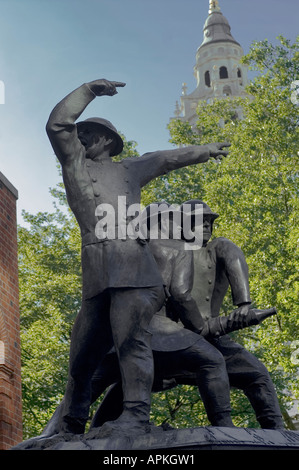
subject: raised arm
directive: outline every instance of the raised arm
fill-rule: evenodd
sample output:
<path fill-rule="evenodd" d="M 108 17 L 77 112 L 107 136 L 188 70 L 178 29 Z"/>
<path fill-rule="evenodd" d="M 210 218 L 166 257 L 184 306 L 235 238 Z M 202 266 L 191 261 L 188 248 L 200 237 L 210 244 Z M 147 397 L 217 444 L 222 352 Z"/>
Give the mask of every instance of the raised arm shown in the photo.
<path fill-rule="evenodd" d="M 90 102 L 97 96 L 107 95 L 112 96 L 117 93 L 116 87 L 126 85 L 121 82 L 111 82 L 104 79 L 100 79 L 82 85 L 73 91 L 57 104 L 51 113 L 46 126 L 47 133 L 55 153 L 61 163 L 65 163 L 69 159 L 76 158 L 79 152 L 85 151 L 78 137 L 75 122 L 83 112 Z"/>
<path fill-rule="evenodd" d="M 146 154 L 136 160 L 136 164 L 138 164 L 140 170 L 139 172 L 142 176 L 141 185 L 143 186 L 156 177 L 186 166 L 207 162 L 210 158 L 219 159 L 228 155 L 228 151 L 223 149 L 231 145 L 228 143 L 213 143 L 201 146 L 190 146 L 171 150 L 159 151 Z"/>

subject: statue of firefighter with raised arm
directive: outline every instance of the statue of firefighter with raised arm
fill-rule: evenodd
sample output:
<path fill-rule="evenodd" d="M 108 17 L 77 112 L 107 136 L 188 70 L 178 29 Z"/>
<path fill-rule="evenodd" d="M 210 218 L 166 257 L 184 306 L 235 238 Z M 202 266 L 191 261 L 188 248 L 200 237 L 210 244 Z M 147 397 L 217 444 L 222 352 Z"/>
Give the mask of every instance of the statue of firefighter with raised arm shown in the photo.
<path fill-rule="evenodd" d="M 73 326 L 70 351 L 69 374 L 60 426 L 60 431 L 80 434 L 84 432 L 91 401 L 91 378 L 97 366 L 114 344 L 118 358 L 122 380 L 123 398 L 123 413 L 114 423 L 105 423 L 113 429 L 147 429 L 149 421 L 150 400 L 153 378 L 153 362 L 148 326 L 153 316 L 162 307 L 165 297 L 162 278 L 146 241 L 125 236 L 116 238 L 99 239 L 95 232 L 98 219 L 96 212 L 98 205 L 107 204 L 114 208 L 116 215 L 115 220 L 119 220 L 118 208 L 119 196 L 125 197 L 126 207 L 140 202 L 140 189 L 154 178 L 175 169 L 194 164 L 207 162 L 211 158 L 220 158 L 228 153 L 222 149 L 230 144 L 217 143 L 149 153 L 139 158 L 130 158 L 115 163 L 110 157 L 120 154 L 123 148 L 123 141 L 110 121 L 98 118 L 92 118 L 75 124 L 87 105 L 98 96 L 115 96 L 118 87 L 124 87 L 124 83 L 101 79 L 84 84 L 65 97 L 51 112 L 46 129 L 54 151 L 61 164 L 68 203 L 80 226 L 82 241 L 82 306 Z"/>

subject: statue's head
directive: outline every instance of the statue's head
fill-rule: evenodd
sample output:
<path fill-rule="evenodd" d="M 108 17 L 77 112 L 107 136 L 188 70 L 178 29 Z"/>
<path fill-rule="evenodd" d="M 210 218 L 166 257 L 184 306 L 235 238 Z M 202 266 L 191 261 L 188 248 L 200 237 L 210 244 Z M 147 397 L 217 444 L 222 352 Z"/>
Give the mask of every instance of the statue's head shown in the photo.
<path fill-rule="evenodd" d="M 86 150 L 86 158 L 92 158 L 105 150 L 108 150 L 111 157 L 120 154 L 123 149 L 123 141 L 115 128 L 110 121 L 100 118 L 90 118 L 77 123 L 77 131 L 79 139 Z"/>
<path fill-rule="evenodd" d="M 185 217 L 191 218 L 191 222 L 189 219 L 189 224 L 191 224 L 191 231 L 194 232 L 195 228 L 198 228 L 199 221 L 201 218 L 197 217 L 196 218 L 196 214 L 200 214 L 202 210 L 202 230 L 203 244 L 206 244 L 212 236 L 213 226 L 214 220 L 220 216 L 211 210 L 209 206 L 204 202 L 200 200 L 196 199 L 192 199 L 184 202 L 180 207 L 183 214 L 183 221 Z"/>

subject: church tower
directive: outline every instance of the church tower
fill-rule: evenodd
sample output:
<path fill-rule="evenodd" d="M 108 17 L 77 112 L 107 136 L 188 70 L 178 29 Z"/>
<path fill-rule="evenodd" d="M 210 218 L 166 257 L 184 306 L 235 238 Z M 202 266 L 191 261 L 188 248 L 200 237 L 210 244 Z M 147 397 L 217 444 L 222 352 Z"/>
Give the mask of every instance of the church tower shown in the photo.
<path fill-rule="evenodd" d="M 186 84 L 183 83 L 181 101 L 176 103 L 175 117 L 187 121 L 192 125 L 195 125 L 197 118 L 196 109 L 200 100 L 205 100 L 209 101 L 215 98 L 238 97 L 246 96 L 245 87 L 248 83 L 247 72 L 247 67 L 239 62 L 243 54 L 243 50 L 241 46 L 234 38 L 231 33 L 231 29 L 228 21 L 221 12 L 218 0 L 210 0 L 209 11 L 209 15 L 203 27 L 203 42 L 199 47 L 196 54 L 196 63 L 194 67 L 194 72 L 197 82 L 197 87 L 192 93 L 188 94 Z"/>

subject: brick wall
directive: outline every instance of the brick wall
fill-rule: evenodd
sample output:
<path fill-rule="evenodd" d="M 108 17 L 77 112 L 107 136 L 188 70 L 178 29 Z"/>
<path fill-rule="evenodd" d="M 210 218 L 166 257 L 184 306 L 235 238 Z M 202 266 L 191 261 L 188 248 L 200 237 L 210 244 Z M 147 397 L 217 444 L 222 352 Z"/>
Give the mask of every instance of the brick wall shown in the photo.
<path fill-rule="evenodd" d="M 22 441 L 22 406 L 21 383 L 20 338 L 19 313 L 18 267 L 17 254 L 17 236 L 16 203 L 18 196 L 17 191 L 0 171 L 0 449 L 5 450 Z"/>

